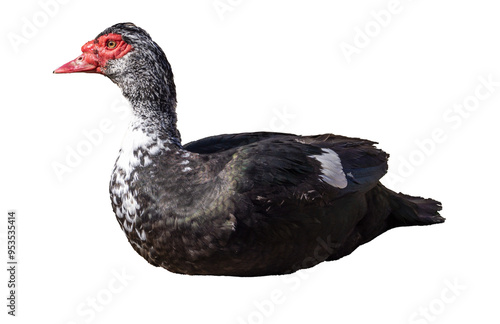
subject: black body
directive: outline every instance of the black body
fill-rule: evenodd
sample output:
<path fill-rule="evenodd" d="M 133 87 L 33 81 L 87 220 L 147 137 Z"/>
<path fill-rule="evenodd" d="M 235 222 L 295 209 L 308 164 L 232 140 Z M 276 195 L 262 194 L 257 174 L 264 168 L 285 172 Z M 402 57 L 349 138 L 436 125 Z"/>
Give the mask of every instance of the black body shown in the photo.
<path fill-rule="evenodd" d="M 116 33 L 135 48 L 132 52 L 108 64 L 102 71 L 122 89 L 124 95 L 132 104 L 134 119 L 115 167 L 110 184 L 111 200 L 117 219 L 134 249 L 150 263 L 178 273 L 247 276 L 283 274 L 310 267 L 325 260 L 335 260 L 350 253 L 359 246 L 394 227 L 440 223 L 445 220 L 438 213 L 441 207 L 438 201 L 399 194 L 384 187 L 378 180 L 387 172 L 387 154 L 373 146 L 371 141 L 334 135 L 302 136 L 267 132 L 215 136 L 182 145 L 176 125 L 176 99 L 172 70 L 163 52 L 144 30 L 129 23 L 112 26 L 98 36 Z"/>

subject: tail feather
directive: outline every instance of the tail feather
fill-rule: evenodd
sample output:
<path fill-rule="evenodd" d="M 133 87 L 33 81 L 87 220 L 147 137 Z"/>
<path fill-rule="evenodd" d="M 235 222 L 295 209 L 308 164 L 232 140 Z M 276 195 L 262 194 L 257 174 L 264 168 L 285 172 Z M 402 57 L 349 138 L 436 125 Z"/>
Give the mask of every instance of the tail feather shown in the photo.
<path fill-rule="evenodd" d="M 442 208 L 441 203 L 433 199 L 427 199 L 394 192 L 379 183 L 366 194 L 367 206 L 367 212 L 357 225 L 345 243 L 345 246 L 329 256 L 328 260 L 335 260 L 349 254 L 362 244 L 365 244 L 386 231 L 396 227 L 419 225 L 430 225 L 444 222 L 446 219 L 439 215 L 439 212 Z"/>
<path fill-rule="evenodd" d="M 424 225 L 429 225 L 438 223 L 442 223 L 446 220 L 438 212 L 443 208 L 440 202 L 433 199 L 411 196 L 400 193 L 391 192 L 390 197 L 391 213 L 389 219 L 389 221 L 393 227 L 401 226 Z"/>

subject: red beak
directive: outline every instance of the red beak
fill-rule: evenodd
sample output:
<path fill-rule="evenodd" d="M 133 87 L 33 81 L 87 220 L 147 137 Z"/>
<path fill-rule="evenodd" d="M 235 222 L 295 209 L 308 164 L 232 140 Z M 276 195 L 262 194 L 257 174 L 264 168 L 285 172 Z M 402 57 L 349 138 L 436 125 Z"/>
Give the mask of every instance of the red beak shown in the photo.
<path fill-rule="evenodd" d="M 79 57 L 65 64 L 53 71 L 53 73 L 64 73 L 85 72 L 91 72 L 89 73 L 101 72 L 98 64 L 94 57 L 89 53 L 82 53 Z"/>

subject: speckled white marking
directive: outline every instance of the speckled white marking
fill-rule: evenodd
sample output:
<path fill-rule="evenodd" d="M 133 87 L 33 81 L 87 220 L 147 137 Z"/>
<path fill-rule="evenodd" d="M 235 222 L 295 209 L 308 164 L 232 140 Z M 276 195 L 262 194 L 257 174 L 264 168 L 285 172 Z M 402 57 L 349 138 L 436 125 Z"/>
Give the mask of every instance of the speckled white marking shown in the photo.
<path fill-rule="evenodd" d="M 122 145 L 119 156 L 116 162 L 116 168 L 124 171 L 126 175 L 125 180 L 128 180 L 133 169 L 140 164 L 140 155 L 135 156 L 134 152 L 139 149 L 148 150 L 150 153 L 153 149 L 158 147 L 158 150 L 160 150 L 159 145 L 151 146 L 154 142 L 153 138 L 147 135 L 141 128 L 136 125 L 136 123 L 132 122 L 129 127 L 125 136 L 123 140 Z"/>
<path fill-rule="evenodd" d="M 188 152 L 186 152 L 182 154 L 181 157 L 186 158 L 190 156 L 190 153 Z"/>
<path fill-rule="evenodd" d="M 140 249 L 142 249 L 142 247 L 134 241 L 130 241 L 130 243 L 134 245 Z"/>
<path fill-rule="evenodd" d="M 121 206 L 115 208 L 115 214 L 120 222 L 122 222 L 122 226 L 124 230 L 131 232 L 134 227 L 139 210 L 140 206 L 135 198 L 129 190 L 128 182 L 124 180 L 130 177 L 130 174 L 121 175 L 121 173 L 117 173 L 115 187 L 113 187 L 111 191 L 113 196 L 113 200 L 116 204 L 117 199 L 115 198 L 118 197 L 121 199 Z M 134 175 L 133 181 L 138 179 L 137 172 Z"/>
<path fill-rule="evenodd" d="M 137 229 L 137 227 L 135 230 L 138 236 L 141 240 L 141 241 L 145 241 L 146 239 L 146 234 L 144 230 L 143 229 L 140 233 Z"/>
<path fill-rule="evenodd" d="M 147 156 L 144 157 L 144 162 L 143 166 L 146 166 L 151 164 L 152 162 L 152 160 Z"/>
<path fill-rule="evenodd" d="M 190 167 L 184 167 L 186 168 L 182 169 L 182 172 L 187 172 L 192 170 L 192 168 Z"/>
<path fill-rule="evenodd" d="M 158 154 L 161 150 L 161 147 L 159 146 L 155 146 L 151 148 L 150 147 L 149 153 L 153 155 L 154 155 Z"/>
<path fill-rule="evenodd" d="M 132 225 L 135 224 L 136 220 L 136 215 L 130 216 L 128 212 L 126 213 L 125 214 L 125 218 L 128 222 L 132 224 Z"/>
<path fill-rule="evenodd" d="M 116 213 L 115 213 L 118 218 L 123 218 L 124 216 L 120 209 L 116 210 Z"/>
<path fill-rule="evenodd" d="M 324 153 L 320 155 L 316 155 L 310 156 L 316 159 L 321 163 L 322 175 L 320 175 L 321 180 L 329 184 L 330 185 L 341 189 L 347 187 L 347 179 L 342 167 L 340 159 L 337 153 L 330 149 L 321 149 Z"/>
<path fill-rule="evenodd" d="M 184 160 L 179 163 L 182 165 L 186 165 L 190 163 L 190 161 L 188 160 Z"/>
<path fill-rule="evenodd" d="M 116 162 L 114 174 L 116 178 L 111 190 L 112 195 L 112 199 L 115 205 L 118 205 L 118 197 L 121 201 L 121 205 L 115 208 L 115 213 L 124 231 L 132 232 L 135 226 L 136 219 L 140 214 L 140 207 L 136 199 L 137 192 L 130 192 L 129 185 L 130 180 L 133 182 L 139 180 L 139 174 L 133 170 L 139 166 L 147 167 L 153 163 L 150 157 L 158 154 L 163 150 L 168 150 L 164 142 L 159 139 L 153 134 L 148 134 L 142 129 L 140 120 L 136 119 L 131 122 L 123 141 L 119 156 Z M 136 229 L 137 234 L 141 240 L 145 240 L 145 232 L 140 232 Z"/>
<path fill-rule="evenodd" d="M 128 226 L 127 221 L 123 221 L 123 225 L 122 223 L 124 229 L 129 232 L 132 232 L 133 226 L 133 224 L 130 225 L 130 227 Z"/>

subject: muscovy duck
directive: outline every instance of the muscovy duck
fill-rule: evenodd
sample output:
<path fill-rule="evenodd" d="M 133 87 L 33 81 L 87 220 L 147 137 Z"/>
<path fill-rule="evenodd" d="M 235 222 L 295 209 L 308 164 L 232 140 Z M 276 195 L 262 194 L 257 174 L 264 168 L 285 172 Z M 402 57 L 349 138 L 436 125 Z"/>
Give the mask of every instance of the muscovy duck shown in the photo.
<path fill-rule="evenodd" d="M 115 164 L 110 183 L 110 197 L 117 220 L 133 248 L 150 263 L 176 273 L 210 275 L 254 276 L 291 273 L 299 269 L 312 267 L 320 262 L 339 259 L 386 231 L 399 226 L 424 225 L 445 222 L 438 212 L 442 207 L 438 201 L 396 193 L 383 186 L 378 180 L 386 173 L 388 155 L 374 146 L 375 142 L 330 134 L 311 136 L 264 132 L 218 135 L 182 145 L 176 125 L 176 91 L 171 67 L 164 53 L 147 32 L 131 23 L 120 23 L 106 29 L 84 45 L 80 56 L 57 69 L 53 73 L 93 72 L 105 75 L 120 87 L 124 96 L 131 102 L 133 118 Z"/>

